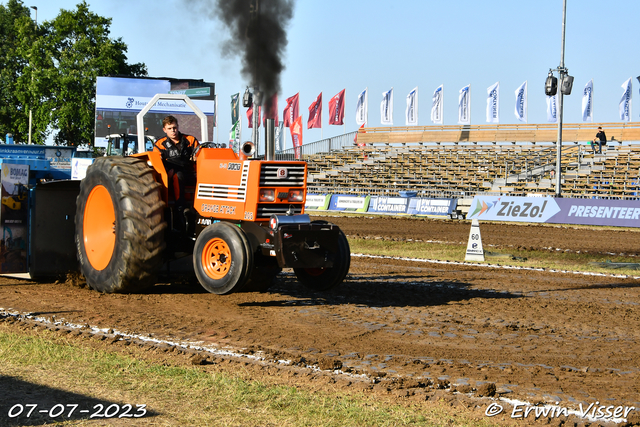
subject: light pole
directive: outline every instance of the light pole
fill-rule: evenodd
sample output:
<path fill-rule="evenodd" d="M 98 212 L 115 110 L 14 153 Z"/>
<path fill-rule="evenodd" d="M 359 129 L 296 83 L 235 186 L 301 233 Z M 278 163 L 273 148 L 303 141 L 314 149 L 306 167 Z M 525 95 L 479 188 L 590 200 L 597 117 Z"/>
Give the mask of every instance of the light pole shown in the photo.
<path fill-rule="evenodd" d="M 562 31 L 561 54 L 561 60 L 558 68 L 560 87 L 561 88 L 558 99 L 558 123 L 557 144 L 556 167 L 556 176 L 555 193 L 556 197 L 561 197 L 561 161 L 562 139 L 563 109 L 563 87 L 564 78 L 567 73 L 564 63 L 565 49 L 565 37 L 566 15 L 566 0 L 563 0 L 563 14 Z"/>
<path fill-rule="evenodd" d="M 28 140 L 28 144 L 31 144 L 32 140 L 32 109 L 30 104 L 29 113 L 29 127 Z M 35 6 L 31 6 L 29 7 L 35 10 L 35 17 L 36 33 L 38 28 L 37 19 L 37 7 Z M 32 74 L 32 83 L 33 81 L 33 72 Z"/>
<path fill-rule="evenodd" d="M 566 4 L 566 0 L 563 0 L 562 42 L 561 47 L 561 59 L 560 64 L 557 69 L 550 69 L 549 74 L 545 83 L 545 92 L 547 96 L 554 96 L 558 93 L 557 114 L 557 121 L 558 125 L 557 138 L 557 146 L 555 174 L 555 197 L 561 197 L 561 174 L 562 131 L 563 117 L 563 95 L 570 95 L 573 83 L 573 77 L 569 75 L 564 63 L 565 49 Z M 558 72 L 559 79 L 556 79 L 553 75 L 554 70 Z"/>

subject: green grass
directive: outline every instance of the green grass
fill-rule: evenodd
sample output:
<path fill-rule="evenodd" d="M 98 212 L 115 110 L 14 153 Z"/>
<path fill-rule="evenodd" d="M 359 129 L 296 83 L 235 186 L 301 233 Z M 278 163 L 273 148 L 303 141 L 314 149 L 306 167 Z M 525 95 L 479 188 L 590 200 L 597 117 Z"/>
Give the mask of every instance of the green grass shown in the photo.
<path fill-rule="evenodd" d="M 236 373 L 209 367 L 170 366 L 114 352 L 99 350 L 79 339 L 71 339 L 46 330 L 16 333 L 9 325 L 0 323 L 0 380 L 9 377 L 34 385 L 40 384 L 95 399 L 124 403 L 144 403 L 155 415 L 136 420 L 136 425 L 150 423 L 162 425 L 244 425 L 305 426 L 390 426 L 487 425 L 486 420 L 475 421 L 460 414 L 447 414 L 442 408 L 426 409 L 420 405 L 402 406 L 376 400 L 375 396 L 361 393 L 319 392 L 247 379 Z M 13 396 L 20 399 L 20 393 L 25 393 L 25 400 L 35 402 L 29 391 L 13 390 Z M 87 420 L 60 421 L 59 425 L 91 423 Z M 4 413 L 0 413 L 0 426 L 7 409 L 2 408 Z M 78 402 L 57 402 L 64 404 Z"/>
<path fill-rule="evenodd" d="M 481 264 L 494 264 L 520 266 L 524 267 L 579 271 L 586 272 L 640 276 L 640 271 L 630 268 L 618 268 L 614 269 L 591 265 L 591 263 L 609 262 L 614 263 L 640 263 L 640 259 L 632 257 L 614 256 L 605 256 L 597 254 L 565 252 L 560 251 L 512 250 L 498 250 L 485 247 L 485 262 L 477 262 Z M 349 242 L 352 253 L 357 253 L 412 258 L 433 259 L 433 260 L 465 262 L 466 245 L 435 243 L 391 241 L 392 240 L 357 239 L 349 238 Z"/>

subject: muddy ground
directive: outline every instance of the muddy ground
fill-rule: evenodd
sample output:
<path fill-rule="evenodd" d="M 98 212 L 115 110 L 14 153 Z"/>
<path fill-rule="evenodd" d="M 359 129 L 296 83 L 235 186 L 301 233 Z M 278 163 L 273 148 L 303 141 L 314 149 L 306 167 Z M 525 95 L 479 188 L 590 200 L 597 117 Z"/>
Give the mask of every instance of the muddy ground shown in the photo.
<path fill-rule="evenodd" d="M 640 407 L 640 283 L 634 279 L 399 260 L 353 256 L 351 270 L 343 286 L 328 293 L 314 293 L 298 286 L 292 271 L 285 271 L 267 293 L 241 293 L 224 296 L 210 294 L 197 287 L 179 283 L 159 284 L 144 294 L 128 295 L 101 294 L 70 282 L 42 283 L 0 278 L 0 307 L 70 322 L 171 339 L 190 340 L 291 361 L 300 366 L 314 364 L 325 370 L 341 367 L 343 372 L 368 375 L 341 382 L 346 386 L 385 393 L 395 399 L 427 402 L 441 390 L 467 396 L 492 395 L 534 403 L 544 402 L 572 408 L 603 405 Z M 523 251 L 542 248 L 639 255 L 638 232 L 626 230 L 492 224 L 482 224 L 483 243 Z M 351 238 L 377 237 L 454 242 L 466 247 L 470 226 L 468 222 L 370 217 L 330 217 Z M 487 404 L 466 406 L 482 415 Z M 305 377 L 299 376 L 294 380 L 304 387 Z"/>

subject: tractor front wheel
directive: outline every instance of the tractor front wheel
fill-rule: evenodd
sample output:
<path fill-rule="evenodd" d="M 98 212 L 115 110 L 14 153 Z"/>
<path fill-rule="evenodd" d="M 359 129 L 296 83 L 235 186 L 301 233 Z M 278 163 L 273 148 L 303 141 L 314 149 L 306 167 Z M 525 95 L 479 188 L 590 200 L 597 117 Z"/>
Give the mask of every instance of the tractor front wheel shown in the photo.
<path fill-rule="evenodd" d="M 199 282 L 207 291 L 217 294 L 227 294 L 242 290 L 248 280 L 253 269 L 253 257 L 248 240 L 240 228 L 227 222 L 219 222 L 207 226 L 199 235 L 195 243 L 193 258 L 195 272 Z"/>

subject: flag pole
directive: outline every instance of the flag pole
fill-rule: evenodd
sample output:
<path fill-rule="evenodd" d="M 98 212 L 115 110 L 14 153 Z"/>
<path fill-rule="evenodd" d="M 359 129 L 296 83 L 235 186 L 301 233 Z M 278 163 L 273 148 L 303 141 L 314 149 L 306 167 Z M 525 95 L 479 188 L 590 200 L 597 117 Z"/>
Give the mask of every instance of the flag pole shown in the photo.
<path fill-rule="evenodd" d="M 343 116 L 343 134 L 347 135 L 346 134 L 346 122 Z M 343 103 L 346 104 L 346 98 L 347 100 L 346 93 L 346 89 L 345 87 L 345 92 L 344 96 Z M 343 111 L 346 111 L 346 105 L 343 105 Z"/>

